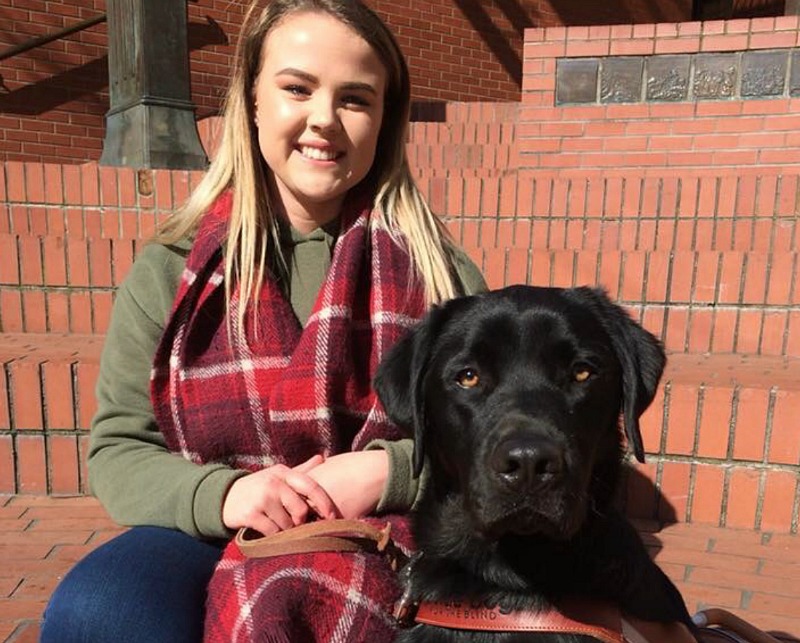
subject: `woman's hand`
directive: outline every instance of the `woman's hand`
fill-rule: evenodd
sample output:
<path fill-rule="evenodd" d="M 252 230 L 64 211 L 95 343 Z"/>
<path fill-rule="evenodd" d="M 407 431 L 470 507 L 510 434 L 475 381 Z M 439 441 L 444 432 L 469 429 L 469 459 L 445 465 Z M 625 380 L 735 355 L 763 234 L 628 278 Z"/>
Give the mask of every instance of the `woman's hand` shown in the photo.
<path fill-rule="evenodd" d="M 366 516 L 374 511 L 382 495 L 388 475 L 389 465 L 387 452 L 381 449 L 366 451 L 350 452 L 328 457 L 325 461 L 309 470 L 307 474 L 323 488 L 336 507 L 338 514 L 344 518 L 357 518 Z"/>
<path fill-rule="evenodd" d="M 231 485 L 223 502 L 222 513 L 223 524 L 231 530 L 250 526 L 266 536 L 306 522 L 311 511 L 323 518 L 333 518 L 338 516 L 335 504 L 322 484 L 309 475 L 309 471 L 324 464 L 324 457 L 316 455 L 293 469 L 281 464 L 271 466 L 238 479 Z"/>

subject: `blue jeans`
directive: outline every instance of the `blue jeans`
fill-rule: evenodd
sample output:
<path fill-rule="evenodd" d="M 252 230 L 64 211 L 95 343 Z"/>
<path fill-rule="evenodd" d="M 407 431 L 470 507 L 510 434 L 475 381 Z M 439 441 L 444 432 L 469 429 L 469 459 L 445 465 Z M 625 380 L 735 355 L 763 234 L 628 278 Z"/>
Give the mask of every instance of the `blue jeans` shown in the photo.
<path fill-rule="evenodd" d="M 58 642 L 125 643 L 129 641 L 183 643 L 202 641 L 206 589 L 215 566 L 222 553 L 222 545 L 204 542 L 178 531 L 156 527 L 134 527 L 93 551 L 78 563 L 63 579 L 54 592 L 45 611 L 40 641 L 44 643 Z"/>

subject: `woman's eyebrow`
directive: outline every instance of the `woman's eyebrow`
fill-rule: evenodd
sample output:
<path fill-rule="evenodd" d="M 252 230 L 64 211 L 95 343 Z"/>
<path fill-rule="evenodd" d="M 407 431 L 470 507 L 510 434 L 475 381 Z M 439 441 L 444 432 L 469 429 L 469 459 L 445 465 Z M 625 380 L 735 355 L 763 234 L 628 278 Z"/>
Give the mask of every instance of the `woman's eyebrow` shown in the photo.
<path fill-rule="evenodd" d="M 318 79 L 314 75 L 299 69 L 288 67 L 277 71 L 275 76 L 288 75 L 294 76 L 313 84 L 318 84 Z M 341 89 L 349 91 L 366 91 L 377 96 L 377 91 L 373 85 L 363 82 L 352 81 L 342 84 Z"/>

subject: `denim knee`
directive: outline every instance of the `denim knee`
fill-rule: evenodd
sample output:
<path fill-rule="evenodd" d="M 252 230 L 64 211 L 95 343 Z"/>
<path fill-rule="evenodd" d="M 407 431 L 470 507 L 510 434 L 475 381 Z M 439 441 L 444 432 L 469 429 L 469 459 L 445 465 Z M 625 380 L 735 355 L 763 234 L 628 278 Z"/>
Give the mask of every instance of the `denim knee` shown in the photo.
<path fill-rule="evenodd" d="M 75 565 L 56 588 L 46 608 L 40 638 L 41 643 L 68 643 L 82 641 L 94 643 L 136 641 L 175 643 L 200 641 L 202 637 L 206 588 L 222 550 L 220 545 L 203 542 L 178 531 L 156 527 L 134 527 L 93 551 Z"/>

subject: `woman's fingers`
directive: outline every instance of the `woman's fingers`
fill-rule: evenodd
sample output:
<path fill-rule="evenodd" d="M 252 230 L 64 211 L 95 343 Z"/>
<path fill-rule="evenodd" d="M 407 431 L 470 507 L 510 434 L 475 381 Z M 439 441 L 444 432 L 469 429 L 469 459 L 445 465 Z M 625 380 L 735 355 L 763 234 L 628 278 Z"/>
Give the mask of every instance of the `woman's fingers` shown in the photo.
<path fill-rule="evenodd" d="M 309 507 L 321 518 L 328 519 L 339 517 L 339 511 L 335 504 L 325 489 L 315 480 L 308 475 L 300 472 L 295 468 L 287 474 L 284 480 L 289 487 L 295 492 L 304 498 L 305 503 Z"/>
<path fill-rule="evenodd" d="M 279 526 L 265 514 L 261 513 L 253 516 L 251 523 L 247 526 L 257 531 L 266 536 L 277 533 L 281 530 Z"/>
<path fill-rule="evenodd" d="M 323 455 L 317 454 L 310 458 L 306 461 L 296 466 L 291 469 L 292 471 L 296 471 L 301 473 L 305 473 L 322 463 L 325 459 Z"/>
<path fill-rule="evenodd" d="M 337 508 L 323 487 L 307 474 L 326 460 L 322 455 L 315 455 L 293 468 L 280 464 L 249 474 L 235 481 L 229 490 L 223 504 L 223 521 L 228 528 L 251 527 L 265 533 L 273 533 L 307 522 L 310 510 L 324 518 L 338 517 Z"/>

